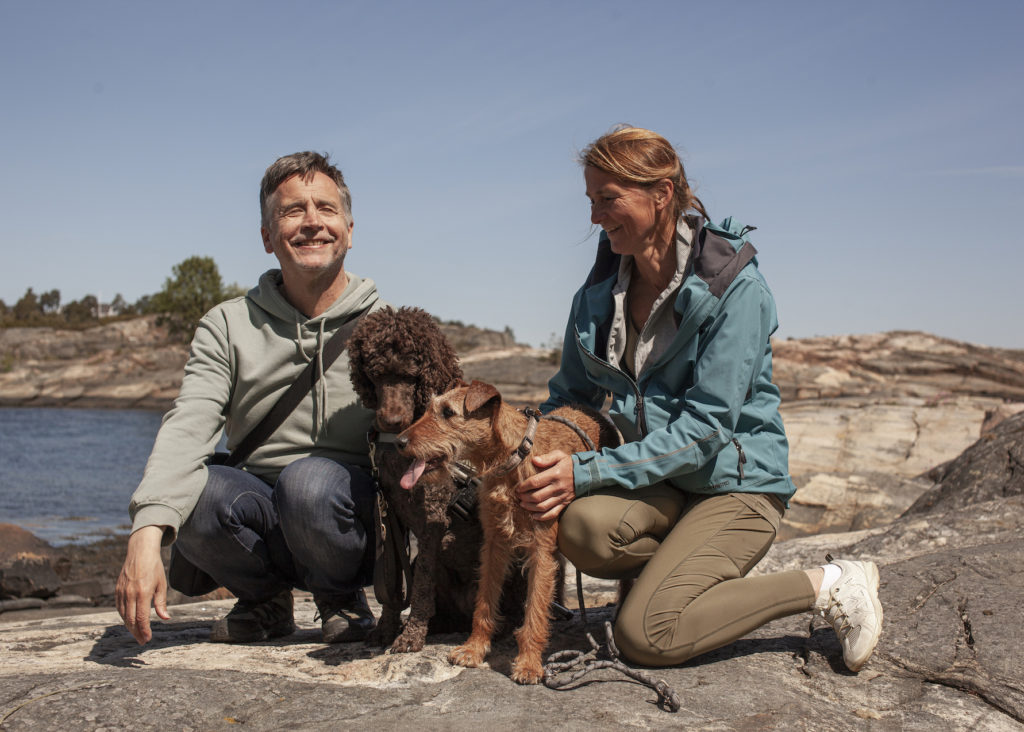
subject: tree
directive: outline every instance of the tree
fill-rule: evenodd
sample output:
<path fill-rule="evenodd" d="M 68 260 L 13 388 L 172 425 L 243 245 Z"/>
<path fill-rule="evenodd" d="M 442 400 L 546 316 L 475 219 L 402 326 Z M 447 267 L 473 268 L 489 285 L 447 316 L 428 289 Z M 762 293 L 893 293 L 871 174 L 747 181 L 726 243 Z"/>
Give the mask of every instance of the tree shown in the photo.
<path fill-rule="evenodd" d="M 13 308 L 13 315 L 16 320 L 25 321 L 34 320 L 43 313 L 37 297 L 30 286 L 26 292 Z"/>
<path fill-rule="evenodd" d="M 74 324 L 78 325 L 96 320 L 98 309 L 98 302 L 96 297 L 92 295 L 86 295 L 81 300 L 69 302 L 64 308 L 62 314 L 65 320 L 70 324 Z"/>
<path fill-rule="evenodd" d="M 152 303 L 152 295 L 143 295 L 131 306 L 133 311 L 141 315 L 152 314 L 154 310 Z"/>
<path fill-rule="evenodd" d="M 223 288 L 221 300 L 225 300 L 243 296 L 247 294 L 248 289 L 236 283 L 233 283 Z"/>
<path fill-rule="evenodd" d="M 54 314 L 58 312 L 60 307 L 61 295 L 59 290 L 54 289 L 39 296 L 39 304 L 43 312 L 49 314 Z"/>
<path fill-rule="evenodd" d="M 223 300 L 223 285 L 217 266 L 212 258 L 193 256 L 172 267 L 173 277 L 166 280 L 163 289 L 152 296 L 151 306 L 153 310 L 162 314 L 160 322 L 168 325 L 171 332 L 177 334 L 191 334 L 201 317 L 211 308 Z"/>
<path fill-rule="evenodd" d="M 133 312 L 132 306 L 126 302 L 121 294 L 117 293 L 109 306 L 110 312 L 115 315 L 130 314 Z"/>

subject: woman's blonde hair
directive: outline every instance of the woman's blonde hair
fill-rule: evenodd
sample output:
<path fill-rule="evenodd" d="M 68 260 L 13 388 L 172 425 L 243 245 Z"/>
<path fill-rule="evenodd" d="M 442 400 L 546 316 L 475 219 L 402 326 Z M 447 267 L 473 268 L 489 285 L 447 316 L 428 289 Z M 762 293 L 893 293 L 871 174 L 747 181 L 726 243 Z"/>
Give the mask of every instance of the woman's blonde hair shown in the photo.
<path fill-rule="evenodd" d="M 672 146 L 665 138 L 650 130 L 624 125 L 619 125 L 583 149 L 578 160 L 583 166 L 592 166 L 623 180 L 649 188 L 664 178 L 670 180 L 674 187 L 674 217 L 694 209 L 707 219 L 708 215 L 702 203 L 689 186 L 681 160 Z"/>

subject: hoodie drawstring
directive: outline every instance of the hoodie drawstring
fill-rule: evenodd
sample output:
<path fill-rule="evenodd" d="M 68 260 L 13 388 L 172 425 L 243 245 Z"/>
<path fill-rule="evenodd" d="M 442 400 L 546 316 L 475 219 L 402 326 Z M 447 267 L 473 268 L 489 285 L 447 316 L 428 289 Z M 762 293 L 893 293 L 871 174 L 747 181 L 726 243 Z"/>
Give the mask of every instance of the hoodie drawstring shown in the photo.
<path fill-rule="evenodd" d="M 303 360 L 308 362 L 315 358 L 317 362 L 317 381 L 311 393 L 314 400 L 313 411 L 313 441 L 319 440 L 326 428 L 328 409 L 328 395 L 325 383 L 323 360 L 323 352 L 326 341 L 325 334 L 326 319 L 319 319 L 317 337 L 314 357 L 308 357 L 302 345 L 302 324 L 296 320 L 296 347 Z"/>
<path fill-rule="evenodd" d="M 320 319 L 319 326 L 316 355 L 317 359 L 317 368 L 319 376 L 316 384 L 317 390 L 317 402 L 314 406 L 315 415 L 314 426 L 316 438 L 320 438 L 326 428 L 328 409 L 327 401 L 328 397 L 324 376 L 323 353 L 325 342 L 325 327 L 326 319 Z"/>

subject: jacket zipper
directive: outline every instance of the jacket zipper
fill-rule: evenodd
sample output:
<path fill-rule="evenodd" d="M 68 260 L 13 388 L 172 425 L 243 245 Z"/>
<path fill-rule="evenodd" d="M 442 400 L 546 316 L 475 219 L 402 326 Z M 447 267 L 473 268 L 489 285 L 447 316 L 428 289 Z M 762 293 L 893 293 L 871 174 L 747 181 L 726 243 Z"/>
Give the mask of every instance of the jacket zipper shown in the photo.
<path fill-rule="evenodd" d="M 734 437 L 732 440 L 738 452 L 738 479 L 743 481 L 745 472 L 743 466 L 748 461 L 738 439 Z"/>
<path fill-rule="evenodd" d="M 583 353 L 586 357 L 594 361 L 603 367 L 615 371 L 624 377 L 632 387 L 636 398 L 635 402 L 634 413 L 636 420 L 637 427 L 640 432 L 641 438 L 647 436 L 646 414 L 642 394 L 636 381 L 624 371 L 611 366 L 611 364 L 599 358 L 583 346 L 577 333 L 575 337 L 578 350 Z"/>

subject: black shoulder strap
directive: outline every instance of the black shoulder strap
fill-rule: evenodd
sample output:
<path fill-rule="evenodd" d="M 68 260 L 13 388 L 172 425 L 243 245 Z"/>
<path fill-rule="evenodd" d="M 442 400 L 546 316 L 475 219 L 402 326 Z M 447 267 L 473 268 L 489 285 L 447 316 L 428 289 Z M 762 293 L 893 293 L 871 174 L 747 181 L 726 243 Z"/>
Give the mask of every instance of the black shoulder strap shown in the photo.
<path fill-rule="evenodd" d="M 235 467 L 243 462 L 282 424 L 285 419 L 311 390 L 322 374 L 317 367 L 317 359 L 313 359 L 263 418 L 238 444 L 222 464 L 231 467 Z M 348 339 L 358 322 L 367 311 L 366 309 L 355 314 L 340 327 L 324 346 L 322 361 L 324 372 L 328 369 L 345 349 Z"/>

